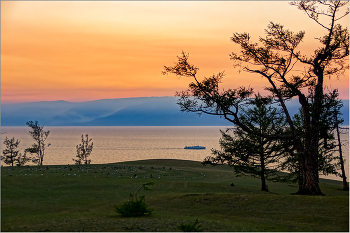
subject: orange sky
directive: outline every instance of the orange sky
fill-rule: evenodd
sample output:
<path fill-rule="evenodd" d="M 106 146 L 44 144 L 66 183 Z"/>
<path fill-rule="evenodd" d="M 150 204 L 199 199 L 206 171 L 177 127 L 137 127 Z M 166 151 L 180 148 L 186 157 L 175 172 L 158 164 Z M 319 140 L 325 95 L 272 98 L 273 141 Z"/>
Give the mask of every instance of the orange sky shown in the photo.
<path fill-rule="evenodd" d="M 295 7 L 291 6 L 285 1 L 256 1 L 190 2 L 154 1 L 150 2 L 138 1 L 108 1 L 104 2 L 86 1 L 38 1 L 34 2 L 24 1 L 19 2 L 1 1 L 1 103 L 60 100 L 75 101 L 116 98 L 150 96 L 173 96 L 176 91 L 184 90 L 192 80 L 171 75 L 165 76 L 161 74 L 164 65 L 171 66 L 183 49 L 190 54 L 190 61 L 200 68 L 199 77 L 208 76 L 225 70 L 226 76 L 221 87 L 232 88 L 244 85 L 250 85 L 258 90 L 267 85 L 266 81 L 258 76 L 239 73 L 232 67 L 232 63 L 229 59 L 229 54 L 237 48 L 229 39 L 234 32 L 250 32 L 255 41 L 264 34 L 264 30 L 270 21 L 283 24 L 287 28 L 294 31 L 306 30 L 306 38 L 301 46 L 302 50 L 311 52 L 316 45 L 314 38 L 324 34 L 324 30 Z M 349 76 L 346 75 L 339 80 L 333 79 L 325 84 L 339 89 L 342 99 L 349 99 Z M 349 18 L 345 18 L 342 24 L 348 26 Z"/>

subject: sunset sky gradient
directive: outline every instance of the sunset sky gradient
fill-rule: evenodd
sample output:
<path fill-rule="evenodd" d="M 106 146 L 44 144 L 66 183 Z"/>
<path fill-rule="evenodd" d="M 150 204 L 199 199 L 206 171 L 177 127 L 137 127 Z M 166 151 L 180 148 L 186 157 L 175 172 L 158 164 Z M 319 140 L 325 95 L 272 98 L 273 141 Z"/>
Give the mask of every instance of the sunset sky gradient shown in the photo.
<path fill-rule="evenodd" d="M 192 79 L 160 74 L 164 65 L 171 66 L 183 49 L 190 54 L 190 62 L 201 68 L 198 77 L 209 76 L 225 70 L 226 75 L 221 88 L 232 88 L 249 85 L 259 91 L 269 84 L 264 79 L 256 75 L 248 74 L 234 69 L 228 55 L 239 48 L 229 39 L 234 32 L 249 32 L 256 42 L 260 36 L 264 36 L 264 30 L 270 21 L 281 24 L 293 31 L 306 31 L 306 36 L 300 48 L 305 54 L 311 54 L 318 45 L 314 38 L 322 36 L 326 31 L 307 17 L 303 12 L 283 1 L 224 1 L 220 2 L 204 1 L 181 1 L 177 2 L 169 1 L 107 1 L 103 2 L 91 1 L 23 1 L 19 2 L 9 1 L 1 1 L 1 102 L 6 103 L 63 100 L 74 101 L 150 96 L 173 96 L 176 91 L 185 90 Z M 348 73 L 338 79 L 326 80 L 326 85 L 338 88 L 342 99 L 349 99 L 349 77 Z M 347 17 L 341 23 L 345 26 L 350 25 Z"/>

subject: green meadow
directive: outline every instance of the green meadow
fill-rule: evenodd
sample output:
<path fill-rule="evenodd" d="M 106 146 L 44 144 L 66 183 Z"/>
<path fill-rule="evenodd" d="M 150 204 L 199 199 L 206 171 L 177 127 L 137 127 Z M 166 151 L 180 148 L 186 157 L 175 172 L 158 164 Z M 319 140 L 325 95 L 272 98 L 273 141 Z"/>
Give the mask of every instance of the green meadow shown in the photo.
<path fill-rule="evenodd" d="M 180 224 L 192 224 L 198 219 L 198 229 L 205 231 L 300 231 L 305 232 L 336 231 L 349 232 L 349 193 L 342 190 L 342 183 L 338 181 L 320 179 L 320 185 L 325 196 L 301 196 L 291 194 L 297 191 L 297 184 L 276 183 L 268 182 L 269 192 L 260 192 L 260 180 L 249 177 L 235 177 L 231 167 L 225 166 L 203 166 L 200 162 L 179 160 L 161 160 L 157 159 L 110 164 L 72 165 L 5 167 L 1 167 L 1 231 L 15 231 L 19 232 L 32 231 L 124 231 L 180 231 Z M 143 184 L 151 181 L 156 184 L 150 187 L 152 191 L 141 190 L 138 195 L 145 195 L 147 204 L 154 210 L 152 215 L 141 217 L 123 217 L 114 211 L 116 205 L 120 205 L 128 200 L 130 192 L 135 193 Z"/>

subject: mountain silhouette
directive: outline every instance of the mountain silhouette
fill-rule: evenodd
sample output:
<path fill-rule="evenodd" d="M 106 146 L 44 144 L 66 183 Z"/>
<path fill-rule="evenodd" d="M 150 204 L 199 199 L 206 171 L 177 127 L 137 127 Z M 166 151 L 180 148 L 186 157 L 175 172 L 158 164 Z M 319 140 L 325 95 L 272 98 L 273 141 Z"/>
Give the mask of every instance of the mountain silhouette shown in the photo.
<path fill-rule="evenodd" d="M 36 120 L 41 124 L 47 126 L 231 126 L 232 124 L 226 120 L 217 116 L 213 116 L 204 114 L 200 116 L 195 113 L 185 113 L 180 111 L 180 107 L 176 104 L 178 97 L 141 97 L 137 98 L 131 98 L 109 99 L 81 102 L 53 101 L 47 101 L 26 103 L 6 104 L 2 104 L 1 109 L 1 126 L 25 126 L 27 121 Z M 341 110 L 344 121 L 343 125 L 349 125 L 349 100 L 343 100 L 344 107 Z M 297 113 L 300 106 L 297 100 L 293 100 L 286 103 L 291 115 Z"/>

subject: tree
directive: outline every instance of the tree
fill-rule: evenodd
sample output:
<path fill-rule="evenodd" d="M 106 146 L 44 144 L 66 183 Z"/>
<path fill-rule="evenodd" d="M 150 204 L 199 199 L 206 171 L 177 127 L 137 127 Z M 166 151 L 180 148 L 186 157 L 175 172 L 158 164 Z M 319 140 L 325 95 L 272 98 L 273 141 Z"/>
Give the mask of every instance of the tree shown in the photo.
<path fill-rule="evenodd" d="M 93 143 L 91 138 L 90 140 L 88 137 L 88 134 L 86 134 L 86 140 L 82 134 L 82 144 L 77 145 L 76 147 L 77 151 L 77 155 L 75 156 L 79 159 L 73 159 L 74 162 L 75 160 L 75 164 L 90 164 L 91 160 L 88 160 L 88 156 L 90 156 L 92 152 L 93 147 Z M 92 142 L 91 143 L 91 144 L 88 143 Z"/>
<path fill-rule="evenodd" d="M 341 175 L 343 182 L 343 190 L 348 191 L 349 191 L 349 188 L 345 171 L 344 166 L 345 160 L 343 159 L 342 150 L 342 146 L 341 142 L 340 137 L 339 125 L 338 124 L 336 129 L 337 131 L 338 146 L 339 150 L 339 156 L 340 154 L 339 160 L 340 158 L 341 172 L 342 172 Z"/>
<path fill-rule="evenodd" d="M 26 156 L 26 152 L 24 152 L 23 156 L 20 152 L 19 155 L 16 161 L 17 162 L 17 166 L 23 166 L 28 162 L 32 160 L 32 158 Z"/>
<path fill-rule="evenodd" d="M 344 162 L 342 151 L 342 144 L 340 138 L 340 130 L 338 126 L 342 124 L 344 120 L 341 118 L 341 114 L 340 110 L 343 106 L 342 102 L 338 99 L 339 94 L 337 89 L 336 88 L 333 92 L 326 95 L 327 98 L 329 103 L 327 107 L 328 107 L 328 122 L 333 122 L 333 129 L 335 129 L 337 137 L 337 144 L 339 155 L 339 161 L 341 169 L 341 172 L 340 177 L 342 178 L 343 182 L 343 190 L 344 190 L 348 191 L 349 189 L 348 182 L 347 184 L 347 179 L 344 166 Z"/>
<path fill-rule="evenodd" d="M 252 42 L 248 33 L 234 33 L 230 40 L 240 46 L 240 53 L 231 53 L 230 57 L 234 62 L 235 67 L 240 67 L 243 71 L 256 74 L 266 79 L 270 85 L 267 89 L 279 104 L 284 113 L 288 126 L 288 135 L 284 132 L 277 132 L 269 135 L 251 130 L 239 117 L 240 109 L 245 105 L 253 92 L 252 88 L 241 87 L 234 89 L 219 91 L 219 84 L 224 76 L 224 71 L 198 82 L 196 75 L 199 68 L 188 62 L 188 55 L 184 51 L 174 66 L 170 67 L 165 66 L 163 74 L 170 73 L 194 78 L 194 82 L 190 83 L 188 90 L 176 93 L 180 98 L 178 102 L 182 111 L 202 113 L 221 116 L 236 125 L 249 134 L 258 135 L 267 139 L 275 139 L 291 141 L 298 157 L 301 175 L 297 194 L 314 195 L 323 195 L 319 186 L 318 156 L 319 140 L 325 130 L 319 125 L 324 108 L 322 104 L 324 96 L 323 91 L 324 86 L 323 81 L 326 75 L 330 76 L 339 75 L 348 69 L 349 41 L 348 30 L 335 22 L 349 14 L 348 7 L 342 14 L 341 9 L 346 6 L 349 2 L 333 1 L 303 1 L 292 3 L 305 13 L 319 25 L 327 31 L 323 37 L 317 39 L 320 43 L 320 47 L 309 57 L 304 55 L 297 49 L 305 34 L 304 32 L 294 33 L 286 29 L 281 25 L 271 22 L 265 31 L 267 37 L 259 39 L 259 43 Z M 303 138 L 298 135 L 291 116 L 284 102 L 293 97 L 298 98 L 303 112 L 303 123 L 305 130 Z M 297 75 L 296 64 L 305 65 L 305 70 Z M 329 21 L 329 26 L 319 21 L 324 15 Z M 322 8 L 327 8 L 325 12 Z"/>
<path fill-rule="evenodd" d="M 2 160 L 7 164 L 13 166 L 15 162 L 19 152 L 17 149 L 18 146 L 20 142 L 18 139 L 15 142 L 15 138 L 9 139 L 6 137 L 4 141 L 4 143 L 6 147 L 7 148 L 3 150 L 3 155 L 1 156 L 1 160 Z"/>
<path fill-rule="evenodd" d="M 50 131 L 45 131 L 43 130 L 44 126 L 39 126 L 38 121 L 32 122 L 34 121 L 30 121 L 26 123 L 33 131 L 29 131 L 30 136 L 31 135 L 35 142 L 32 146 L 32 147 L 25 149 L 25 152 L 30 152 L 28 153 L 34 154 L 35 158 L 32 158 L 32 162 L 36 163 L 41 166 L 42 166 L 45 153 L 46 146 L 50 146 L 51 144 L 50 143 L 46 145 L 45 142 L 47 138 L 49 135 Z"/>
<path fill-rule="evenodd" d="M 335 122 L 327 117 L 330 113 L 330 108 L 333 104 L 329 100 L 325 99 L 324 106 L 324 110 L 321 124 L 324 124 L 323 127 L 328 127 L 325 135 L 323 132 L 323 138 L 319 138 L 317 160 L 317 165 L 319 174 L 327 175 L 331 174 L 336 175 L 340 174 L 336 171 L 339 167 L 338 157 L 334 156 L 335 141 L 333 129 L 335 129 L 333 125 Z M 289 174 L 285 180 L 302 183 L 302 177 L 299 154 L 295 150 L 291 150 L 289 155 L 285 157 L 285 160 L 281 164 L 281 169 L 289 172 Z M 299 113 L 295 114 L 293 118 L 293 123 L 295 127 L 296 133 L 301 139 L 301 142 L 304 147 L 305 143 L 305 133 L 304 118 L 302 109 L 299 109 Z M 325 119 L 329 119 L 329 122 L 326 123 Z"/>
<path fill-rule="evenodd" d="M 211 149 L 214 156 L 208 156 L 203 163 L 213 165 L 226 163 L 234 168 L 236 174 L 239 175 L 243 174 L 244 175 L 248 174 L 261 179 L 261 191 L 269 191 L 265 180 L 274 180 L 277 178 L 278 164 L 280 158 L 285 155 L 286 151 L 284 145 L 277 139 L 267 140 L 260 136 L 259 135 L 249 134 L 239 127 L 231 129 L 233 130 L 233 136 L 232 136 L 226 132 L 221 131 L 222 137 L 220 140 L 220 145 L 223 150 L 217 150 Z M 275 130 L 283 130 L 285 120 L 283 116 L 275 107 L 269 106 L 272 102 L 272 98 L 263 98 L 259 95 L 256 95 L 255 98 L 251 99 L 251 106 L 249 106 L 245 109 L 243 109 L 239 117 L 252 131 L 258 131 L 259 133 L 270 134 L 275 132 Z"/>
<path fill-rule="evenodd" d="M 9 165 L 14 166 L 14 164 L 18 166 L 22 166 L 31 159 L 27 158 L 25 153 L 23 156 L 17 149 L 20 142 L 18 139 L 16 141 L 14 137 L 12 139 L 8 139 L 7 136 L 4 141 L 4 143 L 6 147 L 7 148 L 3 150 L 3 155 L 1 156 L 1 160 L 5 162 L 5 163 Z"/>

